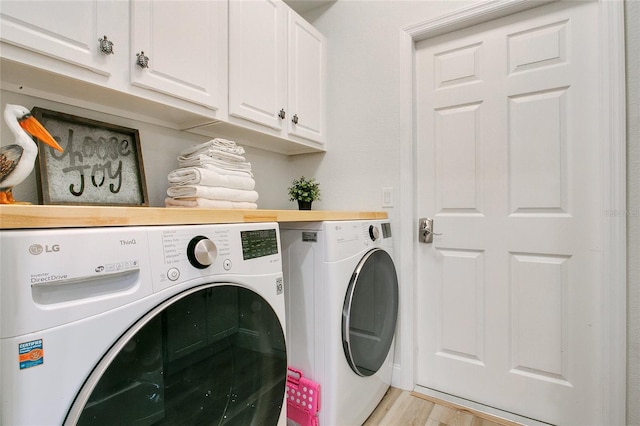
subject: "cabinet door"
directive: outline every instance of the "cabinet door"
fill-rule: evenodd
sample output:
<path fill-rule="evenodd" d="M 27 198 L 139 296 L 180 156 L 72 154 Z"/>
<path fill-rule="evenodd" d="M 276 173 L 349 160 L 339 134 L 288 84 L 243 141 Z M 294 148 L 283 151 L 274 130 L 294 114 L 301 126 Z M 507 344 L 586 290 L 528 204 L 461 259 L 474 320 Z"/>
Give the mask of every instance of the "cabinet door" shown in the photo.
<path fill-rule="evenodd" d="M 288 61 L 289 67 L 288 104 L 290 115 L 288 122 L 288 135 L 293 135 L 314 141 L 324 143 L 326 139 L 326 102 L 325 97 L 326 65 L 326 41 L 325 37 L 293 11 L 289 11 L 289 53 Z"/>
<path fill-rule="evenodd" d="M 283 119 L 278 115 L 282 109 L 288 115 L 285 96 L 286 86 L 286 5 L 279 0 L 261 0 L 257 1 L 230 1 L 229 9 L 229 115 L 249 120 L 279 130 L 283 128 Z"/>
<path fill-rule="evenodd" d="M 157 1 L 142 0 L 131 2 L 132 23 L 131 58 L 131 77 L 133 85 L 150 89 L 214 109 L 219 109 L 222 102 L 222 94 L 226 65 L 227 3 L 219 1 Z M 148 68 L 143 68 L 136 64 L 138 54 L 148 57 Z"/>
<path fill-rule="evenodd" d="M 118 7 L 117 2 L 95 1 L 21 1 L 3 0 L 0 4 L 0 41 L 25 49 L 18 52 L 19 57 L 9 58 L 41 68 L 46 68 L 53 72 L 72 73 L 67 68 L 51 69 L 50 62 L 45 63 L 38 60 L 42 55 L 109 77 L 113 72 L 113 56 L 102 54 L 99 49 L 99 39 L 106 35 L 109 40 L 115 43 L 114 52 L 118 52 L 120 46 L 125 47 L 127 32 L 121 30 L 117 21 L 109 22 Z M 120 17 L 126 24 L 127 16 Z M 36 53 L 39 55 L 28 55 L 28 53 Z M 8 56 L 3 51 L 3 57 Z"/>

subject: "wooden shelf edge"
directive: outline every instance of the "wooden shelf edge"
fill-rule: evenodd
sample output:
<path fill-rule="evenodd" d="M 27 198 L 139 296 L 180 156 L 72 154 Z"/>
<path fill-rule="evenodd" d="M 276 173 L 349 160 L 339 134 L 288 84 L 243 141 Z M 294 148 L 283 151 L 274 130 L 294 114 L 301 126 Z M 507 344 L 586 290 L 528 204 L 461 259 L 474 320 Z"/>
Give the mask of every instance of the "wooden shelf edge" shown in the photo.
<path fill-rule="evenodd" d="M 226 210 L 191 208 L 137 207 L 84 206 L 0 205 L 0 229 L 29 229 L 128 226 L 173 225 L 261 222 L 290 222 L 338 220 L 362 220 L 385 219 L 389 216 L 385 212 L 324 211 L 316 210 L 305 211 L 293 210 Z"/>

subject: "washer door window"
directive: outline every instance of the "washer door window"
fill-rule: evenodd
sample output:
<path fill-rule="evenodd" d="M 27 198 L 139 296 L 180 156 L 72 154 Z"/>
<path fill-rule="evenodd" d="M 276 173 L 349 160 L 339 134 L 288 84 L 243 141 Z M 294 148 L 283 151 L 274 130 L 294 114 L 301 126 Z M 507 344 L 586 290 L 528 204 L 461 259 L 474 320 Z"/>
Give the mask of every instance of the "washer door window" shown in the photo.
<path fill-rule="evenodd" d="M 387 252 L 381 249 L 374 249 L 366 254 L 361 260 L 353 274 L 349 284 L 343 308 L 342 333 L 344 351 L 349 364 L 355 373 L 361 376 L 370 376 L 376 373 L 384 363 L 392 344 L 396 325 L 398 309 L 398 284 L 396 272 L 392 259 Z"/>
<path fill-rule="evenodd" d="M 117 342 L 98 365 L 79 394 L 67 418 L 66 424 L 91 425 L 173 425 L 182 424 L 215 425 L 276 425 L 282 410 L 287 372 L 285 342 L 282 326 L 270 305 L 259 295 L 242 287 L 227 285 L 209 285 L 190 290 L 163 303 L 144 317 Z"/>

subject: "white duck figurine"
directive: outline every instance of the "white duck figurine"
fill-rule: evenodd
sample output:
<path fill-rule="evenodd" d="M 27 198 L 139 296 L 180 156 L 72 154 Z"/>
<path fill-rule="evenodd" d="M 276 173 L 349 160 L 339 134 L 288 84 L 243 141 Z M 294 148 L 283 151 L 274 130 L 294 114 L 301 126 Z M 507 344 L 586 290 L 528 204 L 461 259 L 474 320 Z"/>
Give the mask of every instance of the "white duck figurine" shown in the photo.
<path fill-rule="evenodd" d="M 16 203 L 12 194 L 12 188 L 20 183 L 28 177 L 34 167 L 38 149 L 31 136 L 36 137 L 41 141 L 57 150 L 63 152 L 62 148 L 42 125 L 33 117 L 28 109 L 22 106 L 7 104 L 4 113 L 5 122 L 16 138 L 14 144 L 0 147 L 0 204 L 11 204 Z"/>

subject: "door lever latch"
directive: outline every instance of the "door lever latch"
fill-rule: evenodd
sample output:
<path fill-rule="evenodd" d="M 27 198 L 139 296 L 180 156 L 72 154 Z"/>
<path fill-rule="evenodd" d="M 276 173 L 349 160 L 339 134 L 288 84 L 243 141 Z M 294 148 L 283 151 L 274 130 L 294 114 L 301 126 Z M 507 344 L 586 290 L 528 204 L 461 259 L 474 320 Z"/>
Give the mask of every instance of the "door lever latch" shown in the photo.
<path fill-rule="evenodd" d="M 419 242 L 424 243 L 433 243 L 433 235 L 444 235 L 441 233 L 433 233 L 433 218 L 419 218 L 419 231 L 418 229 L 419 236 Z"/>

